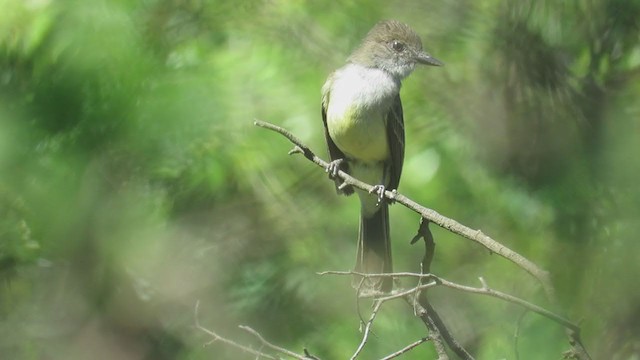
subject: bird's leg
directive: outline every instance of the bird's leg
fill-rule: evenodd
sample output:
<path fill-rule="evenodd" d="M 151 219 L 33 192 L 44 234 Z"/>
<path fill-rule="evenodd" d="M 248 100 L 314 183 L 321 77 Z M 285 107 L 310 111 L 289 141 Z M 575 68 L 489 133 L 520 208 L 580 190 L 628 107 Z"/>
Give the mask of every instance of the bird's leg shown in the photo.
<path fill-rule="evenodd" d="M 370 191 L 368 192 L 371 193 L 376 193 L 377 195 L 377 201 L 376 206 L 380 205 L 384 199 L 384 194 L 386 189 L 384 185 L 380 184 L 378 185 L 374 185 Z"/>
<path fill-rule="evenodd" d="M 388 163 L 385 166 L 381 180 L 379 185 L 375 185 L 368 193 L 377 193 L 377 201 L 376 205 L 378 206 L 385 200 L 385 196 L 386 186 L 381 184 L 388 183 L 388 177 L 390 173 L 390 167 Z M 395 196 L 397 193 L 397 189 L 392 189 L 391 191 L 393 194 L 387 201 L 391 204 L 395 203 Z"/>
<path fill-rule="evenodd" d="M 337 159 L 330 162 L 324 171 L 328 173 L 328 174 L 331 179 L 336 179 L 340 170 L 340 166 L 344 161 L 346 159 L 340 158 L 342 159 Z"/>
<path fill-rule="evenodd" d="M 398 193 L 396 189 L 393 189 L 392 191 L 391 189 L 392 195 L 387 201 L 390 203 L 388 204 L 394 204 L 396 201 L 396 196 Z"/>
<path fill-rule="evenodd" d="M 389 198 L 385 199 L 385 195 L 386 187 L 383 185 L 376 185 L 368 192 L 371 193 L 376 193 L 378 196 L 376 206 L 380 205 L 382 201 L 386 201 L 390 204 L 394 204 L 396 202 L 395 197 L 398 193 L 396 189 L 391 190 L 392 195 Z"/>

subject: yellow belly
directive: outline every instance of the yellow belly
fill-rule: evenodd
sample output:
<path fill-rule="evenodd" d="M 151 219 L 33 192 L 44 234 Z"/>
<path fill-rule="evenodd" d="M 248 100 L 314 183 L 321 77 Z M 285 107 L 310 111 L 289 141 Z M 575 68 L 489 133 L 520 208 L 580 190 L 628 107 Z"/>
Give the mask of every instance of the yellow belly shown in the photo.
<path fill-rule="evenodd" d="M 333 114 L 328 114 L 328 127 L 330 135 L 337 147 L 349 157 L 364 162 L 377 162 L 386 160 L 389 156 L 389 149 L 387 141 L 386 126 L 385 119 L 379 114 L 373 114 L 362 111 L 344 111 L 341 118 Z"/>
<path fill-rule="evenodd" d="M 400 83 L 388 73 L 384 71 L 355 64 L 349 64 L 334 73 L 323 87 L 323 101 L 326 111 L 327 128 L 332 139 L 339 149 L 349 158 L 357 160 L 362 163 L 376 163 L 387 160 L 390 155 L 386 131 L 386 117 L 399 91 Z"/>

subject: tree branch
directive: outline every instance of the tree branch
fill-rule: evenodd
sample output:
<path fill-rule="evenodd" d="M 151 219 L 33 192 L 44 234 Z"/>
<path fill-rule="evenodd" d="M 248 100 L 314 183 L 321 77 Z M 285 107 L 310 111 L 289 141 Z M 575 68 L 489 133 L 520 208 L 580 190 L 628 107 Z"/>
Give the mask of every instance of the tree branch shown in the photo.
<path fill-rule="evenodd" d="M 273 356 L 260 351 L 255 350 L 250 347 L 240 344 L 232 340 L 225 338 L 210 330 L 200 325 L 199 320 L 199 302 L 196 302 L 194 311 L 195 323 L 195 327 L 213 338 L 207 343 L 207 345 L 217 341 L 251 354 L 256 356 L 258 358 L 263 358 L 277 360 L 281 358 Z M 304 360 L 319 360 L 317 357 L 309 355 L 305 349 L 305 355 L 298 354 L 273 344 L 264 339 L 258 332 L 248 326 L 240 325 L 239 328 L 249 333 L 258 339 L 262 345 L 275 351 L 295 359 Z"/>
<path fill-rule="evenodd" d="M 467 360 L 474 360 L 471 355 L 455 338 L 451 333 L 431 303 L 427 295 L 428 291 L 426 289 L 421 291 L 411 298 L 405 297 L 406 300 L 415 308 L 419 306 L 418 310 L 423 323 L 430 329 L 437 328 L 438 332 L 452 351 L 462 359 Z M 421 274 L 427 274 L 431 273 L 431 266 L 435 253 L 435 243 L 433 235 L 429 228 L 430 221 L 422 216 L 416 236 L 411 240 L 411 245 L 421 238 L 425 241 L 425 251 L 421 265 Z M 422 284 L 422 278 L 420 278 L 417 283 Z"/>
<path fill-rule="evenodd" d="M 364 328 L 362 340 L 354 353 L 349 360 L 355 360 L 365 346 L 371 331 L 371 327 L 379 310 L 381 306 L 384 301 L 379 299 L 375 301 L 373 309 L 369 319 L 366 323 Z"/>
<path fill-rule="evenodd" d="M 381 359 L 382 360 L 387 360 L 398 357 L 399 356 L 404 354 L 423 343 L 430 340 L 432 338 L 428 337 L 424 337 L 424 338 L 418 340 L 395 352 Z"/>
<path fill-rule="evenodd" d="M 452 232 L 481 245 L 490 251 L 510 261 L 532 275 L 541 285 L 547 298 L 553 306 L 557 306 L 558 301 L 548 273 L 523 256 L 496 241 L 479 230 L 475 230 L 464 225 L 433 210 L 423 206 L 395 191 L 384 191 L 384 197 L 401 204 L 419 214 L 424 219 Z M 288 154 L 300 153 L 314 163 L 326 170 L 329 164 L 318 156 L 307 146 L 290 132 L 278 126 L 255 119 L 254 125 L 274 131 L 284 136 L 296 146 Z M 591 359 L 581 342 L 579 328 L 567 320 L 544 309 L 537 307 L 538 313 L 553 319 L 558 322 L 566 322 L 568 338 L 572 348 L 566 355 L 581 359 Z M 365 191 L 370 192 L 375 187 L 358 180 L 343 171 L 338 171 L 337 175 L 343 182 L 342 186 L 350 185 Z M 482 293 L 499 298 L 498 292 L 488 292 L 484 288 L 469 288 L 475 290 L 468 292 Z M 505 294 L 505 301 L 510 295 Z M 436 338 L 433 343 L 438 343 Z"/>
<path fill-rule="evenodd" d="M 425 207 L 397 192 L 384 191 L 385 197 L 401 204 L 419 214 L 424 218 L 443 228 L 479 244 L 519 266 L 530 274 L 540 282 L 547 296 L 552 303 L 556 303 L 555 292 L 551 284 L 548 273 L 521 255 L 496 241 L 479 230 L 472 229 L 431 209 Z M 305 144 L 287 130 L 273 124 L 256 120 L 254 125 L 274 131 L 284 136 L 296 146 L 289 154 L 299 153 L 325 170 L 329 164 L 318 156 Z M 343 180 L 345 184 L 370 192 L 374 187 L 359 180 L 342 171 L 338 171 L 338 177 Z"/>
<path fill-rule="evenodd" d="M 464 292 L 483 295 L 492 297 L 515 304 L 549 319 L 571 330 L 578 331 L 579 326 L 567 319 L 549 310 L 512 295 L 508 294 L 489 288 L 484 279 L 479 278 L 482 284 L 482 287 L 475 287 L 458 284 L 447 280 L 433 274 L 424 274 L 405 272 L 378 274 L 369 274 L 352 271 L 325 271 L 317 273 L 320 275 L 354 275 L 366 278 L 395 277 L 393 278 L 406 277 L 412 277 L 431 280 L 429 283 L 421 284 L 409 289 L 395 290 L 392 294 L 379 299 L 389 300 L 406 296 L 434 287 L 441 286 Z"/>

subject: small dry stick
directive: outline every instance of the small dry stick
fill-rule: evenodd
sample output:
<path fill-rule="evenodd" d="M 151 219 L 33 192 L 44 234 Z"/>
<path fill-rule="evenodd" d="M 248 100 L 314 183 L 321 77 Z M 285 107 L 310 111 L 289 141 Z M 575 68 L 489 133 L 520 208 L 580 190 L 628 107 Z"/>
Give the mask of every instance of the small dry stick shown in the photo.
<path fill-rule="evenodd" d="M 528 311 L 525 309 L 518 318 L 516 322 L 516 327 L 514 333 L 514 356 L 515 360 L 519 360 L 520 359 L 518 347 L 518 343 L 520 335 L 520 331 L 523 320 Z"/>
<path fill-rule="evenodd" d="M 195 318 L 195 327 L 200 330 L 211 336 L 212 338 L 207 344 L 207 345 L 217 341 L 221 342 L 256 356 L 258 358 L 263 358 L 277 360 L 281 358 L 276 357 L 240 344 L 234 341 L 227 339 L 208 329 L 200 325 L 199 320 L 199 300 L 195 306 L 194 314 Z M 239 328 L 251 334 L 259 340 L 262 344 L 262 345 L 275 351 L 295 359 L 304 360 L 318 360 L 317 357 L 309 355 L 305 349 L 305 355 L 298 354 L 273 344 L 264 339 L 259 333 L 250 327 L 241 325 Z"/>
<path fill-rule="evenodd" d="M 393 353 L 388 355 L 381 359 L 382 360 L 387 360 L 392 359 L 404 354 L 420 345 L 421 344 L 432 339 L 429 337 L 425 337 L 423 338 L 418 340 Z"/>
<path fill-rule="evenodd" d="M 204 345 L 208 345 L 214 342 L 219 342 L 223 343 L 240 350 L 254 355 L 259 358 L 263 358 L 277 360 L 277 358 L 268 354 L 258 351 L 246 346 L 240 344 L 229 339 L 225 338 L 210 330 L 200 325 L 198 312 L 199 310 L 199 302 L 200 301 L 196 302 L 194 313 L 195 317 L 195 327 L 198 329 L 211 336 L 211 340 Z"/>
<path fill-rule="evenodd" d="M 352 360 L 356 359 L 365 346 L 371 331 L 371 328 L 379 310 L 384 300 L 379 299 L 375 301 L 374 307 L 370 316 L 370 317 L 366 323 L 363 333 L 362 339 L 359 345 L 354 353 L 350 359 Z"/>

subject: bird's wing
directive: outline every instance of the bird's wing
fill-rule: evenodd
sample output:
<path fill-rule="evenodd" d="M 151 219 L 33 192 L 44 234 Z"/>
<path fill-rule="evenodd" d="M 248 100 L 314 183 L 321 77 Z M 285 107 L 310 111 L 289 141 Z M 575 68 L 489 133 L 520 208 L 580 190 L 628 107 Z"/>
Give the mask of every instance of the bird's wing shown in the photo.
<path fill-rule="evenodd" d="M 387 117 L 387 137 L 390 154 L 390 158 L 387 165 L 389 169 L 389 182 L 387 186 L 388 189 L 393 190 L 398 188 L 402 170 L 404 158 L 405 138 L 403 114 L 402 106 L 399 94 L 395 98 Z"/>
<path fill-rule="evenodd" d="M 326 116 L 329 99 L 329 90 L 327 93 L 323 94 L 322 107 L 322 121 L 323 119 L 325 137 L 328 148 L 331 161 L 339 159 L 345 159 L 345 155 L 337 146 L 332 139 L 329 133 Z"/>
<path fill-rule="evenodd" d="M 331 161 L 342 159 L 346 160 L 346 156 L 338 147 L 334 142 L 329 133 L 327 122 L 327 109 L 329 105 L 331 84 L 333 75 L 331 75 L 322 89 L 322 117 L 324 128 L 325 138 L 327 145 L 330 158 Z M 340 193 L 347 195 L 353 194 L 354 189 L 350 186 L 344 188 L 341 190 L 337 190 Z M 340 166 L 340 170 L 348 173 L 349 171 L 348 161 L 343 161 Z M 341 182 L 336 180 L 336 189 L 337 189 Z"/>

